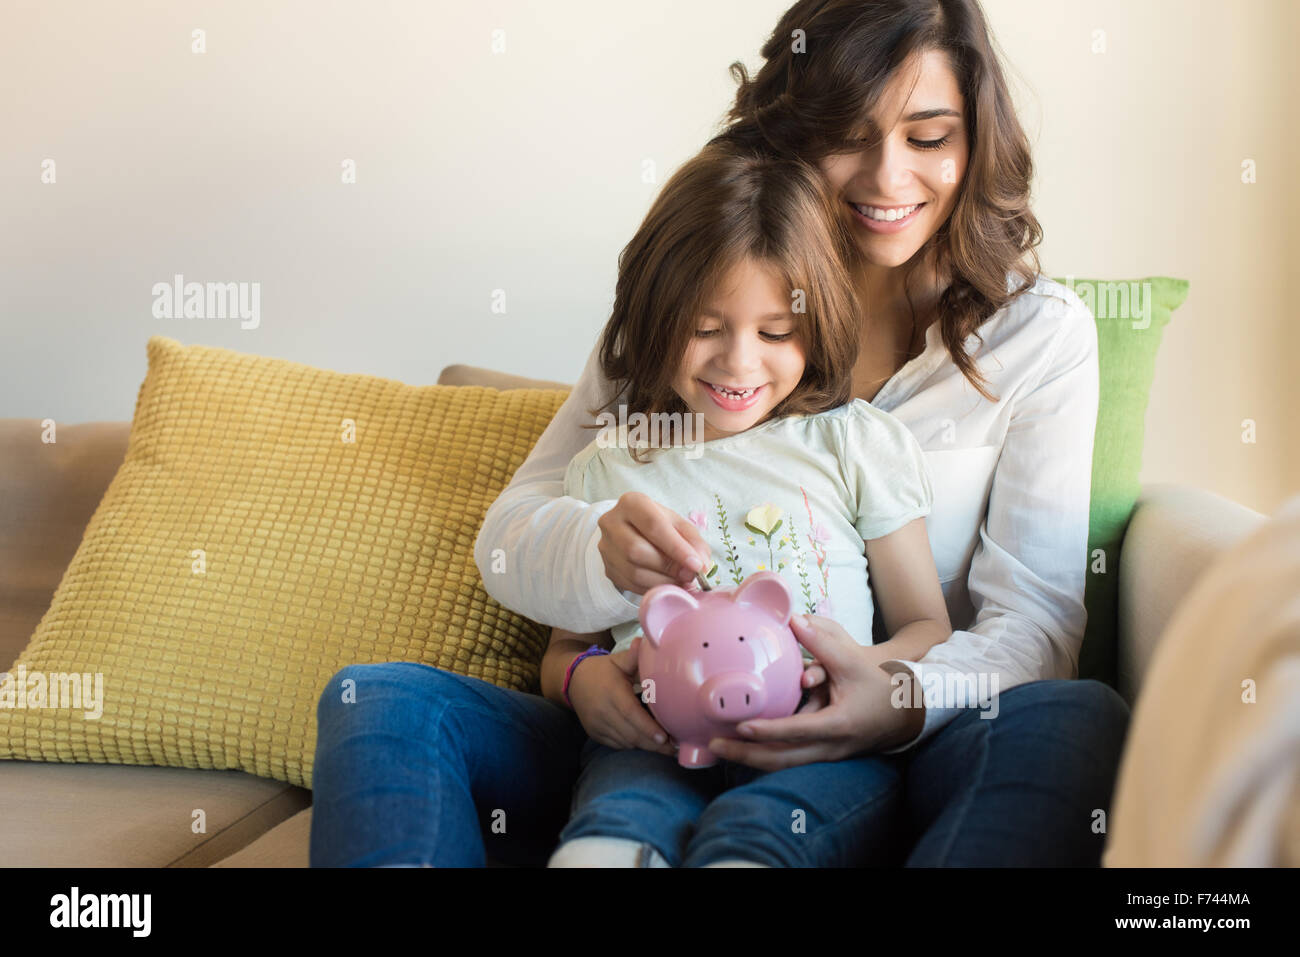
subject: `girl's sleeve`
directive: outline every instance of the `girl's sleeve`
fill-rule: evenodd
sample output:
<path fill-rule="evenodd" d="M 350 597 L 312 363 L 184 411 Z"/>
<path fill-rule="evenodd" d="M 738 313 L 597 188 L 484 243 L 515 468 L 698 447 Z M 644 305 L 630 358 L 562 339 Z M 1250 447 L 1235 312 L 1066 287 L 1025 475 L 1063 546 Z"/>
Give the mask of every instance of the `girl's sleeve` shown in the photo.
<path fill-rule="evenodd" d="M 600 537 L 599 518 L 616 504 L 617 499 L 589 503 L 564 494 L 566 469 L 572 459 L 596 437 L 596 430 L 581 428 L 596 421 L 587 410 L 603 405 L 613 388 L 601 373 L 597 342 L 577 383 L 512 479 L 488 509 L 474 544 L 475 559 L 487 593 L 504 607 L 540 623 L 582 633 L 598 632 L 637 616 L 639 607 L 608 579 L 598 547 Z"/>
<path fill-rule="evenodd" d="M 898 753 L 926 740 L 969 706 L 994 710 L 979 699 L 1034 680 L 1074 678 L 1087 617 L 1084 602 L 1092 459 L 1099 393 L 1096 321 L 1073 292 L 1067 304 L 1055 301 L 1036 321 L 1061 319 L 1059 332 L 1046 349 L 1042 372 L 1024 395 L 1015 400 L 968 576 L 969 593 L 977 615 L 968 630 L 957 631 L 916 662 L 895 659 L 913 671 L 925 693 L 925 720 L 916 739 L 883 753 Z"/>
<path fill-rule="evenodd" d="M 864 540 L 880 538 L 893 532 L 915 519 L 930 514 L 933 494 L 929 471 L 920 445 L 908 427 L 891 415 L 864 402 L 855 402 L 845 422 L 840 460 L 846 470 L 846 483 L 856 502 L 856 529 Z"/>

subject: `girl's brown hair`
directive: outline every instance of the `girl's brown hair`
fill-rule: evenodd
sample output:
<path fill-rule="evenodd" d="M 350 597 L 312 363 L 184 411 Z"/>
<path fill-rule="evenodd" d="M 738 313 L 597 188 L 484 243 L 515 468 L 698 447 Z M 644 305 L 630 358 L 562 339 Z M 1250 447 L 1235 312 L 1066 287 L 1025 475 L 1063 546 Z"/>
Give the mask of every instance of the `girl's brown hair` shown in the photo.
<path fill-rule="evenodd" d="M 785 13 L 761 51 L 766 62 L 751 80 L 739 61 L 730 67 L 739 87 L 726 130 L 714 138 L 784 157 L 798 157 L 814 165 L 828 155 L 871 147 L 880 135 L 868 119 L 889 82 L 912 55 L 934 50 L 947 53 L 963 97 L 970 157 L 952 214 L 904 268 L 908 273 L 932 254 L 939 275 L 951 280 L 938 302 L 941 337 L 955 365 L 985 398 L 992 398 L 963 343 L 989 316 L 1031 287 L 1041 269 L 1035 248 L 1042 240 L 1042 228 L 1029 207 L 1032 162 L 1028 139 L 1019 122 L 978 0 L 800 0 Z M 1007 289 L 1009 272 L 1023 280 L 1012 292 Z"/>
<path fill-rule="evenodd" d="M 827 411 L 851 401 L 860 330 L 860 312 L 850 275 L 860 254 L 847 223 L 838 213 L 833 195 L 821 171 L 797 159 L 786 159 L 723 142 L 711 144 L 680 167 L 665 184 L 635 235 L 621 253 L 614 306 L 598 345 L 603 374 L 624 397 L 627 414 L 690 414 L 671 384 L 696 332 L 700 317 L 733 267 L 748 259 L 773 268 L 789 292 L 796 335 L 805 353 L 805 368 L 798 386 L 772 410 L 772 417 Z M 597 416 L 613 399 L 589 413 Z M 633 458 L 644 461 L 633 447 Z"/>

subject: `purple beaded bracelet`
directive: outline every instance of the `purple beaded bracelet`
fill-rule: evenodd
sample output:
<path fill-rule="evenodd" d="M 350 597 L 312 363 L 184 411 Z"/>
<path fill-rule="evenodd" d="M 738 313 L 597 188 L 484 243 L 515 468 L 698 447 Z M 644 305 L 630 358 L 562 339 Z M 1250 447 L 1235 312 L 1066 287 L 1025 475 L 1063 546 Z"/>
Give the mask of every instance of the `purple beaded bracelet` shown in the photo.
<path fill-rule="evenodd" d="M 567 705 L 572 709 L 573 705 L 569 697 L 569 686 L 573 672 L 577 664 L 585 658 L 595 655 L 606 655 L 610 653 L 609 651 L 596 644 L 592 644 L 589 648 L 573 659 L 567 669 L 563 687 L 563 696 Z"/>

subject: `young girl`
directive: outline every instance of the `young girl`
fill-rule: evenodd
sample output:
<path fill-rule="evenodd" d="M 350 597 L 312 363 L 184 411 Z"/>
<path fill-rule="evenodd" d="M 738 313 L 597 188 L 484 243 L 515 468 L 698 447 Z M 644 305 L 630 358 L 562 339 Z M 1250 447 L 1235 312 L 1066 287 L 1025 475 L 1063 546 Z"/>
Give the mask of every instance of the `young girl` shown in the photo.
<path fill-rule="evenodd" d="M 601 414 L 616 421 L 569 463 L 563 493 L 592 503 L 639 493 L 693 522 L 717 559 L 701 568 L 713 587 L 734 587 L 754 572 L 769 568 L 786 578 L 800 614 L 834 618 L 861 645 L 873 645 L 873 624 L 886 636 L 875 664 L 917 659 L 952 633 L 925 527 L 933 496 L 921 449 L 906 426 L 852 394 L 853 369 L 863 342 L 851 276 L 857 249 L 818 170 L 799 161 L 767 158 L 719 143 L 703 150 L 671 177 L 621 258 L 615 306 L 599 347 L 606 378 L 619 385 L 624 405 Z M 542 666 L 546 696 L 573 708 L 588 735 L 569 821 L 550 865 L 697 865 L 743 863 L 828 866 L 869 860 L 872 814 L 887 814 L 898 783 L 887 756 L 818 762 L 770 773 L 723 761 L 707 769 L 682 769 L 665 734 L 639 702 L 634 655 L 640 624 L 634 619 L 597 635 L 556 634 Z M 805 688 L 819 685 L 819 667 L 805 672 Z M 815 692 L 803 709 L 816 710 L 825 700 Z M 747 822 L 745 841 L 736 839 L 734 824 Z M 798 616 L 791 624 L 798 638 L 807 626 Z"/>

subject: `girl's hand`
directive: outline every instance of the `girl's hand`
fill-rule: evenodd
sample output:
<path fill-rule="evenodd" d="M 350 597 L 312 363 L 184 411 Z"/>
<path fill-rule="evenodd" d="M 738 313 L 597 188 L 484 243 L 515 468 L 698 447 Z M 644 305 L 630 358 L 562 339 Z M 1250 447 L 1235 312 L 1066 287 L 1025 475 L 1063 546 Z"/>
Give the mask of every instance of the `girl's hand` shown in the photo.
<path fill-rule="evenodd" d="M 640 635 L 625 651 L 585 659 L 576 666 L 569 682 L 569 697 L 575 712 L 589 737 L 606 746 L 617 749 L 636 748 L 671 755 L 676 754 L 676 749 L 666 733 L 640 701 L 640 687 L 635 678 Z"/>
<path fill-rule="evenodd" d="M 820 761 L 831 761 L 908 742 L 920 732 L 924 719 L 924 708 L 894 708 L 891 697 L 895 689 L 891 676 L 878 665 L 887 658 L 879 648 L 859 645 L 836 621 L 819 616 L 793 616 L 790 626 L 801 643 L 817 658 L 805 668 L 803 686 L 814 690 L 809 700 L 797 714 L 783 719 L 754 719 L 737 726 L 743 740 L 715 738 L 708 745 L 710 751 L 723 758 L 768 771 Z"/>
<path fill-rule="evenodd" d="M 598 525 L 603 532 L 598 547 L 604 561 L 606 575 L 618 589 L 640 594 L 659 584 L 675 584 L 684 586 L 694 579 L 696 569 L 689 566 L 691 559 L 699 559 L 700 570 L 708 571 L 710 548 L 693 523 L 640 492 L 628 492 L 620 496 L 616 505 L 599 518 Z"/>

